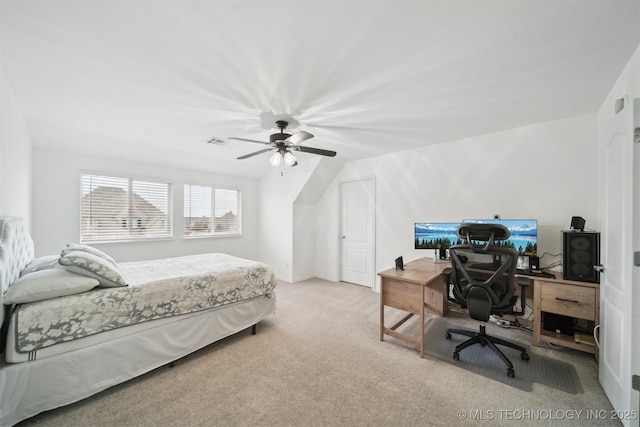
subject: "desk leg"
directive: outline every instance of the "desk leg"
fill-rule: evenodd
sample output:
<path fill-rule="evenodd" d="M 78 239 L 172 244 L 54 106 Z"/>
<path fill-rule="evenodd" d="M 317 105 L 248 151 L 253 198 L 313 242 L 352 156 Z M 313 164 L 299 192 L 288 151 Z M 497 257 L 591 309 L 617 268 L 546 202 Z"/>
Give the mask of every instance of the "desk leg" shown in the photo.
<path fill-rule="evenodd" d="M 424 359 L 424 349 L 425 341 L 424 343 L 425 335 L 425 293 L 423 288 L 421 292 L 421 299 L 422 299 L 420 307 L 421 307 L 420 321 L 420 340 L 419 338 L 420 346 L 420 357 Z"/>
<path fill-rule="evenodd" d="M 385 280 L 383 277 L 380 283 L 380 341 L 383 341 L 384 335 L 384 284 Z"/>
<path fill-rule="evenodd" d="M 384 335 L 387 334 L 395 338 L 400 339 L 419 347 L 420 351 L 420 357 L 424 359 L 424 351 L 425 341 L 424 337 L 425 329 L 425 305 L 426 298 L 424 290 L 424 285 L 418 285 L 410 283 L 393 280 L 387 283 L 388 287 L 388 292 L 385 291 L 385 285 L 386 279 L 383 278 L 381 282 L 380 294 L 380 341 L 384 341 Z M 420 337 L 410 336 L 396 330 L 414 315 L 418 316 L 420 322 L 421 322 L 419 330 Z M 387 304 L 392 307 L 407 313 L 407 315 L 391 326 L 385 328 L 385 319 L 384 312 Z M 420 303 L 417 303 L 418 297 L 418 291 L 420 294 Z"/>

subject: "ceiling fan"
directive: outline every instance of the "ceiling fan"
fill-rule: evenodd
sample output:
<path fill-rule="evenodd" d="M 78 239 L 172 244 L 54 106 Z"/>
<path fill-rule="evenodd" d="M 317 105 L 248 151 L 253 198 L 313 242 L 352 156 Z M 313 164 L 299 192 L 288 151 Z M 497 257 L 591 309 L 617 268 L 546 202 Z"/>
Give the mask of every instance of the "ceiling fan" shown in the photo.
<path fill-rule="evenodd" d="M 297 151 L 325 156 L 334 157 L 337 153 L 333 151 L 298 145 L 299 144 L 314 137 L 313 134 L 303 131 L 298 132 L 292 135 L 284 132 L 289 123 L 283 120 L 279 120 L 275 122 L 281 133 L 270 134 L 270 142 L 261 141 L 236 137 L 230 137 L 229 139 L 244 141 L 266 145 L 270 147 L 255 152 L 238 157 L 237 159 L 244 159 L 275 150 L 276 151 L 269 159 L 270 164 L 276 167 L 284 166 L 289 167 L 295 166 L 299 163 L 291 151 Z"/>

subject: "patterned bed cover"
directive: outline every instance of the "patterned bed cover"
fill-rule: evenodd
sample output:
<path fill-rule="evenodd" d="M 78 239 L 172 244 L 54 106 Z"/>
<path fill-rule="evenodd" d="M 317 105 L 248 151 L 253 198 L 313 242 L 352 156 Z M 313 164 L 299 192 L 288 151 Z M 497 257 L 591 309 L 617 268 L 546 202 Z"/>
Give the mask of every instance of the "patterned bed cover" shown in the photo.
<path fill-rule="evenodd" d="M 118 288 L 97 288 L 88 292 L 18 306 L 14 319 L 17 352 L 24 353 L 110 330 L 156 319 L 187 314 L 261 297 L 272 297 L 277 281 L 270 267 L 266 264 L 218 253 L 212 253 L 156 260 L 122 263 L 117 268 L 130 286 Z"/>

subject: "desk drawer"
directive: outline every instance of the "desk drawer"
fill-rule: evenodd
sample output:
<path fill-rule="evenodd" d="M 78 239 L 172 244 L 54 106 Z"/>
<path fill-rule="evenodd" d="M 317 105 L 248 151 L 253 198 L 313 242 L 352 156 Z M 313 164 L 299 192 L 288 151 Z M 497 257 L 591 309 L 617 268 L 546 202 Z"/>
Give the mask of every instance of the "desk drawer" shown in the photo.
<path fill-rule="evenodd" d="M 589 320 L 595 320 L 596 306 L 596 288 L 571 285 L 570 286 L 562 284 L 540 281 L 541 301 L 541 311 L 555 313 L 577 318 Z"/>

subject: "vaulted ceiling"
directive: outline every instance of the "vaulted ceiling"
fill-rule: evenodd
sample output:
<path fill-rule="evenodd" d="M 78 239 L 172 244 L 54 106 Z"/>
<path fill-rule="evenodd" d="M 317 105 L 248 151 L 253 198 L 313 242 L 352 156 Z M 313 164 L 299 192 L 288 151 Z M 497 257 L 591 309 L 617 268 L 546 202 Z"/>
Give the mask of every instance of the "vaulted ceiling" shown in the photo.
<path fill-rule="evenodd" d="M 532 1 L 304 1 L 189 1 L 61 1 L 4 0 L 0 1 L 0 64 L 4 77 L 23 110 L 35 145 L 257 178 L 268 168 L 268 153 L 237 161 L 237 157 L 265 147 L 248 142 L 225 140 L 231 136 L 265 140 L 276 131 L 275 120 L 286 117 L 294 124 L 288 131 L 304 130 L 316 135 L 304 145 L 338 151 L 337 161 L 348 161 L 596 111 L 640 41 L 640 0 Z M 205 143 L 214 136 L 228 142 L 222 147 Z M 314 155 L 301 153 L 299 161 Z"/>

